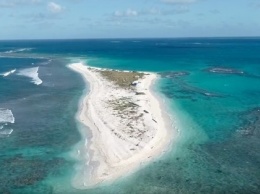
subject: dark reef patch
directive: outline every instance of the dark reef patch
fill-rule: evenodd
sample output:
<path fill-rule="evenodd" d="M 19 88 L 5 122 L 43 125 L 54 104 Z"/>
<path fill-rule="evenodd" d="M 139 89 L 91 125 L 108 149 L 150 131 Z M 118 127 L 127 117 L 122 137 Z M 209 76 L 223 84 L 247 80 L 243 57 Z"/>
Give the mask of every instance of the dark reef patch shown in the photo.
<path fill-rule="evenodd" d="M 209 91 L 198 87 L 192 86 L 192 85 L 187 83 L 180 79 L 169 79 L 169 84 L 168 84 L 161 88 L 163 93 L 169 98 L 188 99 L 194 101 L 202 97 L 204 97 L 204 99 L 209 100 L 212 98 L 223 98 L 226 96 L 225 95 Z"/>
<path fill-rule="evenodd" d="M 235 75 L 248 77 L 255 78 L 260 78 L 260 76 L 259 75 L 255 75 L 244 71 L 232 68 L 220 67 L 210 67 L 203 70 L 205 72 L 218 74 L 229 75 L 227 74 L 231 75 Z"/>
<path fill-rule="evenodd" d="M 237 131 L 237 136 L 245 137 L 258 138 L 260 139 L 260 107 L 257 107 L 244 112 L 243 112 L 239 115 L 241 123 L 241 125 Z"/>
<path fill-rule="evenodd" d="M 163 78 L 178 78 L 184 76 L 190 75 L 190 73 L 186 71 L 171 71 L 167 72 L 163 72 L 158 74 Z"/>
<path fill-rule="evenodd" d="M 212 73 L 225 74 L 231 74 L 242 75 L 246 73 L 244 71 L 231 68 L 217 67 L 211 67 L 204 70 L 204 71 Z"/>

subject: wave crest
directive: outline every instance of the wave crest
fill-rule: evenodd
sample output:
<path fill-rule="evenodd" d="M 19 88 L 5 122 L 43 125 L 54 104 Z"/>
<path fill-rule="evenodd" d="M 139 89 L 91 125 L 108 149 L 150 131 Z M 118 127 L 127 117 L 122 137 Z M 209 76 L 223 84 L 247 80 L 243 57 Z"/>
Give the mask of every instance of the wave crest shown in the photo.
<path fill-rule="evenodd" d="M 17 74 L 18 75 L 28 77 L 32 79 L 32 83 L 37 84 L 35 85 L 39 85 L 43 83 L 43 81 L 39 78 L 39 74 L 38 73 L 39 67 L 32 67 L 34 68 L 29 68 L 20 70 Z"/>
<path fill-rule="evenodd" d="M 0 123 L 15 123 L 15 119 L 11 110 L 7 109 L 0 108 Z"/>
<path fill-rule="evenodd" d="M 18 49 L 17 49 L 6 51 L 3 53 L 9 54 L 14 53 L 28 51 L 30 51 L 34 48 L 20 48 Z"/>
<path fill-rule="evenodd" d="M 13 131 L 13 129 L 6 129 L 1 131 L 0 132 L 0 137 L 3 136 L 7 136 L 11 135 L 11 134 Z"/>
<path fill-rule="evenodd" d="M 15 69 L 12 70 L 1 74 L 3 77 L 6 77 L 10 75 L 11 74 L 12 74 L 17 70 Z"/>
<path fill-rule="evenodd" d="M 15 123 L 15 119 L 11 110 L 2 108 L 0 108 L 0 137 L 9 137 L 13 131 L 13 129 L 11 129 L 8 127 L 8 123 L 13 123 L 11 124 Z M 7 126 L 7 130 L 6 128 Z"/>

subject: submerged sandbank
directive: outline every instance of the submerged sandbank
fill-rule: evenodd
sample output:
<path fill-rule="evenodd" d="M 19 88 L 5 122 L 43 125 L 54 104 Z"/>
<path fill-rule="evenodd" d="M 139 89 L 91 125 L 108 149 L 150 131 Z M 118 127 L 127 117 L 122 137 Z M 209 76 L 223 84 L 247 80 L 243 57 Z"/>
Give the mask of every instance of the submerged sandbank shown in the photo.
<path fill-rule="evenodd" d="M 82 189 L 95 186 L 100 183 L 114 180 L 124 175 L 131 173 L 143 165 L 157 157 L 169 149 L 171 141 L 175 135 L 176 130 L 172 130 L 173 126 L 166 111 L 162 109 L 162 105 L 152 92 L 151 85 L 157 79 L 157 74 L 153 73 L 144 73 L 115 71 L 88 67 L 81 63 L 75 63 L 68 66 L 83 76 L 86 82 L 90 84 L 90 92 L 82 100 L 77 119 L 91 130 L 92 138 L 85 144 L 83 149 L 78 150 L 78 154 L 90 155 L 79 169 L 77 175 L 73 182 L 73 186 Z M 91 154 L 82 153 L 80 152 L 87 152 Z"/>

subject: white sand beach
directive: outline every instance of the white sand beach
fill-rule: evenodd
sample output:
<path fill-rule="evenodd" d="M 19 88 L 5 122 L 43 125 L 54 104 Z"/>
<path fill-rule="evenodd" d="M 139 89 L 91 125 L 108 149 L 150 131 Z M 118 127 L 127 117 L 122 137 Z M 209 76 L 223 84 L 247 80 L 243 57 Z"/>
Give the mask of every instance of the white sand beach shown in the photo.
<path fill-rule="evenodd" d="M 158 157 L 168 150 L 174 136 L 176 130 L 172 129 L 172 124 L 167 114 L 158 100 L 152 92 L 151 87 L 152 83 L 156 80 L 157 76 L 155 73 L 145 73 L 142 78 L 137 79 L 137 84 L 129 89 L 121 87 L 110 81 L 100 74 L 101 69 L 93 68 L 80 63 L 75 63 L 68 66 L 83 76 L 86 82 L 90 84 L 90 92 L 84 98 L 78 116 L 79 121 L 90 129 L 92 136 L 91 140 L 87 141 L 85 152 L 92 152 L 89 160 L 85 165 L 94 164 L 91 169 L 88 167 L 89 172 L 84 176 L 85 173 L 74 181 L 73 185 L 77 188 L 88 188 L 93 187 L 103 182 L 110 182 L 135 171 L 152 160 Z"/>

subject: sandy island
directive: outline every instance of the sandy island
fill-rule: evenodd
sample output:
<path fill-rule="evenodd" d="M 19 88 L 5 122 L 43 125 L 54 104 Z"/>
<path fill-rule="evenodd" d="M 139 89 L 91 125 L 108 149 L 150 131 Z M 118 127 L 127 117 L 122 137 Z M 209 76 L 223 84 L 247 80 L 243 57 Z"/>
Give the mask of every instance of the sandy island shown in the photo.
<path fill-rule="evenodd" d="M 78 154 L 83 151 L 91 153 L 87 161 L 85 161 L 85 168 L 80 169 L 78 174 L 72 184 L 77 188 L 83 189 L 93 187 L 103 182 L 108 182 L 135 171 L 144 164 L 159 156 L 169 148 L 173 135 L 172 125 L 168 115 L 161 107 L 162 106 L 150 89 L 157 76 L 155 73 L 145 73 L 116 71 L 89 67 L 79 63 L 75 63 L 68 66 L 83 76 L 86 82 L 90 84 L 90 92 L 84 98 L 78 114 L 78 120 L 90 129 L 92 137 L 87 143 L 84 150 L 78 150 Z"/>

